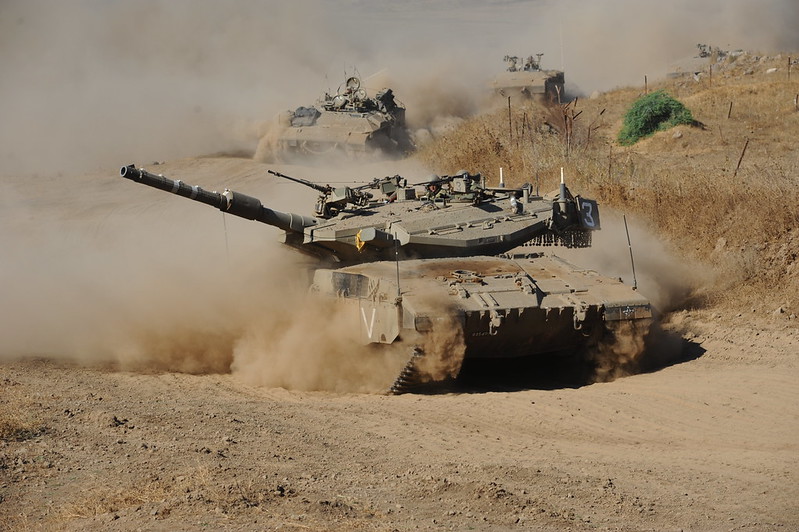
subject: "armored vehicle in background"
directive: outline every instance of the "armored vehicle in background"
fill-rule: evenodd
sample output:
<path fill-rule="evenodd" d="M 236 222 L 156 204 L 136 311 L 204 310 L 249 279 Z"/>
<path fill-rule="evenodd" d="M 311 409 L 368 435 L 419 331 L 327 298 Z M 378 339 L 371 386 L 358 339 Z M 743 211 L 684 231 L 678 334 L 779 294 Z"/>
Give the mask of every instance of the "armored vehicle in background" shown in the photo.
<path fill-rule="evenodd" d="M 348 316 L 366 344 L 390 344 L 408 359 L 401 372 L 385 388 L 397 394 L 425 383 L 446 381 L 456 377 L 464 360 L 526 357 L 591 349 L 612 341 L 618 329 L 636 330 L 635 335 L 644 336 L 653 315 L 648 300 L 626 285 L 568 263 L 555 256 L 519 247 L 525 245 L 580 247 L 590 246 L 592 232 L 601 228 L 597 202 L 571 194 L 562 179 L 559 190 L 542 197 L 528 185 L 515 189 L 485 187 L 483 176 L 462 171 L 452 176 L 436 176 L 411 186 L 399 175 L 381 178 L 360 186 L 336 188 L 270 171 L 273 175 L 300 183 L 321 192 L 312 216 L 280 212 L 263 206 L 258 199 L 233 191 L 211 192 L 128 165 L 120 170 L 124 178 L 208 204 L 230 214 L 281 228 L 285 245 L 320 259 L 311 289 L 319 297 L 334 301 L 336 307 Z"/>
<path fill-rule="evenodd" d="M 402 156 L 414 150 L 414 145 L 405 123 L 405 107 L 396 100 L 392 89 L 386 87 L 370 98 L 358 77 L 348 77 L 343 86 L 333 95 L 327 93 L 313 106 L 303 107 L 281 114 L 275 127 L 261 139 L 256 155 L 259 160 L 270 160 L 314 157 L 337 154 L 355 158 L 372 155 L 383 156 Z"/>
<path fill-rule="evenodd" d="M 536 58 L 529 56 L 525 59 L 515 56 L 505 55 L 504 60 L 508 65 L 506 71 L 498 75 L 491 81 L 490 86 L 494 92 L 504 97 L 521 96 L 525 98 L 534 99 L 547 103 L 560 103 L 564 98 L 564 88 L 565 80 L 563 71 L 541 69 L 541 58 L 543 54 L 536 54 Z"/>
<path fill-rule="evenodd" d="M 727 57 L 735 58 L 745 54 L 743 50 L 728 51 L 714 46 L 700 43 L 696 45 L 698 52 L 695 56 L 683 58 L 674 62 L 671 66 L 670 70 L 666 75 L 667 78 L 675 78 L 690 77 L 698 82 L 703 75 L 708 75 L 714 66 L 724 62 Z"/>

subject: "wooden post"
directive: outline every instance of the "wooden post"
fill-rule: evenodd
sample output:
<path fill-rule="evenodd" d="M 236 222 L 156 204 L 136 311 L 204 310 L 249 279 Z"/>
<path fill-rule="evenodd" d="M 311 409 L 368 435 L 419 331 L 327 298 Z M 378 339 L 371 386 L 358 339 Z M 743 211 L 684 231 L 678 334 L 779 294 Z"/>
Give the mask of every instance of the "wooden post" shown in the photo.
<path fill-rule="evenodd" d="M 733 177 L 736 177 L 741 164 L 743 158 L 749 143 L 749 138 L 747 137 L 741 154 L 734 172 Z"/>
<path fill-rule="evenodd" d="M 791 77 L 791 75 L 792 61 L 790 56 L 789 58 L 788 56 L 788 62 L 787 77 L 789 81 Z"/>
<path fill-rule="evenodd" d="M 612 144 L 610 144 L 609 148 L 608 169 L 608 181 L 609 183 L 611 179 L 612 161 Z"/>
<path fill-rule="evenodd" d="M 727 115 L 727 119 L 730 119 L 731 115 L 731 113 L 733 105 L 733 101 L 731 101 L 729 105 L 728 113 Z"/>
<path fill-rule="evenodd" d="M 648 94 L 648 82 L 646 74 L 645 77 L 645 94 Z"/>
<path fill-rule="evenodd" d="M 712 87 L 712 64 L 710 64 L 709 67 L 709 87 Z"/>
<path fill-rule="evenodd" d="M 533 127 L 533 119 L 529 119 L 531 120 L 528 123 L 528 127 L 527 127 L 530 137 L 531 144 L 531 148 L 535 148 L 535 133 Z"/>

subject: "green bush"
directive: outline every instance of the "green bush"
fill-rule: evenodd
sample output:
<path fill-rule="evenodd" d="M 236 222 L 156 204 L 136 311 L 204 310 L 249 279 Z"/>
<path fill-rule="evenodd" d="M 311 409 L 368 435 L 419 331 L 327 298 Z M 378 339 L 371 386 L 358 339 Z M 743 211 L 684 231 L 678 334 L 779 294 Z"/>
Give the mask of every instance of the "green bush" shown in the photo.
<path fill-rule="evenodd" d="M 618 137 L 619 142 L 623 145 L 632 145 L 640 139 L 651 135 L 658 131 L 667 129 L 680 124 L 693 124 L 694 120 L 690 111 L 684 105 L 661 90 L 639 97 L 632 105 L 625 115 L 623 125 Z"/>

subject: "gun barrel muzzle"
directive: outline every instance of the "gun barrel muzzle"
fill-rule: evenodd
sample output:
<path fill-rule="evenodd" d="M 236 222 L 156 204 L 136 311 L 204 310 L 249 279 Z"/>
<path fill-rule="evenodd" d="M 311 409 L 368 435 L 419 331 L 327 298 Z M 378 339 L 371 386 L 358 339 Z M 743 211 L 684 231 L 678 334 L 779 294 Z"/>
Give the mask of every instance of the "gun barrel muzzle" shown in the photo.
<path fill-rule="evenodd" d="M 127 179 L 137 182 L 203 203 L 213 206 L 223 211 L 227 210 L 227 200 L 220 193 L 207 191 L 198 186 L 189 185 L 179 180 L 173 180 L 160 175 L 156 175 L 139 168 L 137 168 L 133 165 L 123 166 L 120 170 L 120 176 Z"/>

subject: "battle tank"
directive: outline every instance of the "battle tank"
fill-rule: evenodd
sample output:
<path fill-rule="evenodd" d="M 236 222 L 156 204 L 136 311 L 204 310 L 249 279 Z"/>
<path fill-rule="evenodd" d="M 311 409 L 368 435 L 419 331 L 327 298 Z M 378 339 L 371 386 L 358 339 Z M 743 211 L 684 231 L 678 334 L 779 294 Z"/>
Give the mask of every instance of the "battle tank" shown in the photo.
<path fill-rule="evenodd" d="M 276 127 L 261 139 L 256 155 L 259 160 L 303 158 L 339 154 L 352 158 L 374 155 L 385 156 L 401 156 L 413 151 L 414 145 L 405 123 L 405 107 L 396 100 L 392 89 L 386 87 L 370 98 L 358 77 L 352 76 L 333 94 L 326 93 L 314 106 L 303 106 L 280 115 Z"/>
<path fill-rule="evenodd" d="M 494 92 L 505 97 L 518 95 L 524 98 L 535 99 L 547 103 L 560 103 L 564 97 L 564 72 L 556 70 L 542 70 L 540 65 L 542 54 L 538 53 L 535 58 L 529 55 L 525 60 L 517 56 L 505 55 L 504 60 L 508 65 L 507 69 L 492 80 L 490 85 Z"/>
<path fill-rule="evenodd" d="M 457 376 L 464 361 L 522 357 L 587 350 L 611 341 L 620 328 L 635 329 L 640 337 L 645 334 L 652 317 L 649 301 L 632 288 L 528 246 L 588 247 L 592 232 L 601 228 L 597 202 L 572 194 L 562 181 L 558 191 L 542 197 L 528 185 L 515 189 L 486 187 L 481 175 L 461 172 L 453 176 L 437 176 L 411 186 L 399 175 L 385 177 L 357 187 L 331 187 L 269 171 L 273 175 L 307 185 L 321 193 L 312 216 L 281 212 L 263 206 L 258 199 L 233 191 L 211 192 L 130 166 L 120 169 L 124 178 L 208 204 L 230 214 L 281 228 L 284 244 L 320 259 L 310 290 L 319 297 L 334 301 L 340 312 L 347 313 L 365 344 L 387 344 L 402 348 L 408 360 L 388 388 L 393 393 L 408 391 L 424 383 L 448 381 Z M 446 349 L 432 348 L 431 339 L 447 334 Z"/>

